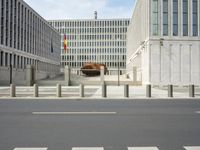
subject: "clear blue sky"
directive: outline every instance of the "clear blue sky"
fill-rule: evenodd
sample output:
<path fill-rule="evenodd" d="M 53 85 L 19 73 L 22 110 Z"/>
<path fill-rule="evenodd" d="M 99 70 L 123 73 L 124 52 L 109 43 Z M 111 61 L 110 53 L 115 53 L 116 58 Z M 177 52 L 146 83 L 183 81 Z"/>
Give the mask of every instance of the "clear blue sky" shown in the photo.
<path fill-rule="evenodd" d="M 135 0 L 23 0 L 26 2 L 43 17 L 46 19 L 89 19 L 94 18 L 94 11 L 97 10 L 98 12 L 98 18 L 129 18 L 132 16 Z"/>

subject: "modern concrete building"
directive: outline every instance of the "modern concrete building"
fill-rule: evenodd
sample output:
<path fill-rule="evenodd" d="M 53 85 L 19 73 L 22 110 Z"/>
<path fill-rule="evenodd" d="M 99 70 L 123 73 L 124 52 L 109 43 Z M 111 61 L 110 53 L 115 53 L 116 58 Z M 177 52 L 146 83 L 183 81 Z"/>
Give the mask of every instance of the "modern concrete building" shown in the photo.
<path fill-rule="evenodd" d="M 133 72 L 133 67 L 136 66 L 137 68 L 138 80 L 141 80 L 143 84 L 149 84 L 166 85 L 170 84 L 179 85 L 186 85 L 191 84 L 200 85 L 200 0 L 137 0 L 134 10 L 130 25 L 128 29 L 127 40 L 127 67 L 128 73 L 132 78 Z"/>
<path fill-rule="evenodd" d="M 60 34 L 29 6 L 22 0 L 0 0 L 0 80 L 5 82 L 9 80 L 9 74 L 10 64 L 13 68 L 13 81 L 21 81 L 25 80 L 26 65 L 32 65 L 36 66 L 36 72 L 37 70 L 36 78 L 39 79 L 44 78 L 48 76 L 52 76 L 59 72 L 60 66 Z"/>
<path fill-rule="evenodd" d="M 95 12 L 95 19 L 71 20 L 50 20 L 49 23 L 60 32 L 61 36 L 61 64 L 63 68 L 66 65 L 71 66 L 72 70 L 79 73 L 80 68 L 86 63 L 89 62 L 103 63 L 107 66 L 109 70 L 109 74 L 117 74 L 118 66 L 119 66 L 121 75 L 125 71 L 126 67 L 126 36 L 127 28 L 129 24 L 129 19 L 97 19 L 97 12 Z M 63 47 L 63 42 L 65 33 L 67 37 L 67 49 L 66 54 Z"/>

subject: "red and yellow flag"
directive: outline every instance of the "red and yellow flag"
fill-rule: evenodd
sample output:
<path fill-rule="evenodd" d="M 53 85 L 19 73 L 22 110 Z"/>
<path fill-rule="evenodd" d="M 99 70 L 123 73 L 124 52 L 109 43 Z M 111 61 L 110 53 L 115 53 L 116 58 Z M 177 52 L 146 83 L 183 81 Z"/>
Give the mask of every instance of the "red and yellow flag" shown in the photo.
<path fill-rule="evenodd" d="M 67 38 L 65 34 L 64 37 L 64 48 L 66 54 L 67 48 Z"/>

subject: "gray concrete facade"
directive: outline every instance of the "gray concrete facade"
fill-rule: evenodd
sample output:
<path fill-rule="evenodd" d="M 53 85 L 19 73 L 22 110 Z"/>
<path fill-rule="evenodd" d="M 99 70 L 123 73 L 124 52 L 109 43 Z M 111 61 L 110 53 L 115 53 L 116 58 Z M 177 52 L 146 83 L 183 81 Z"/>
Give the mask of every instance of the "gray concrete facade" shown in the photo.
<path fill-rule="evenodd" d="M 21 71 L 24 77 L 25 70 L 27 65 L 34 65 L 39 73 L 44 75 L 38 75 L 38 78 L 43 78 L 47 76 L 52 76 L 59 72 L 60 66 L 60 34 L 52 27 L 36 12 L 22 0 L 0 0 L 0 20 L 1 18 L 0 25 L 0 76 L 1 76 L 0 80 L 4 81 L 9 80 L 8 71 L 11 65 L 12 65 L 16 74 Z M 15 76 L 14 80 L 23 80 L 19 76 Z"/>
<path fill-rule="evenodd" d="M 102 63 L 106 65 L 109 71 L 107 72 L 111 75 L 117 75 L 118 65 L 120 69 L 120 74 L 125 73 L 126 67 L 126 38 L 127 28 L 131 19 L 126 18 L 122 19 L 93 19 L 80 19 L 72 20 L 74 19 L 60 20 L 49 20 L 49 23 L 59 31 L 61 35 L 61 64 L 63 69 L 67 65 L 72 68 L 72 72 L 79 73 L 81 67 L 86 63 L 91 62 Z M 67 36 L 67 48 L 66 53 L 63 47 L 64 34 Z"/>
<path fill-rule="evenodd" d="M 186 85 L 193 84 L 200 85 L 200 10 L 200 0 L 137 0 L 134 10 L 130 25 L 128 28 L 127 37 L 127 67 L 128 73 L 133 79 L 132 72 L 132 68 L 137 66 L 137 80 L 142 81 L 143 84 L 168 85 Z"/>

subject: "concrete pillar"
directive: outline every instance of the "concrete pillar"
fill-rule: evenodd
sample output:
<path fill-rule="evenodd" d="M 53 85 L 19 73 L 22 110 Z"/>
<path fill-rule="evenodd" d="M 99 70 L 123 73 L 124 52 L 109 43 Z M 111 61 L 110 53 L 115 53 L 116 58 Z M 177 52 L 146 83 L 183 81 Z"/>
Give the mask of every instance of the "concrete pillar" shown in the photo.
<path fill-rule="evenodd" d="M 195 86 L 193 85 L 189 85 L 189 97 L 195 97 Z"/>
<path fill-rule="evenodd" d="M 65 66 L 64 73 L 65 71 L 65 83 L 66 81 L 67 85 L 70 85 L 70 73 L 71 75 L 69 66 Z"/>
<path fill-rule="evenodd" d="M 104 68 L 105 70 L 104 66 L 101 66 L 100 69 L 100 77 L 101 83 L 104 83 L 104 71 L 105 73 Z"/>
<path fill-rule="evenodd" d="M 36 84 L 34 84 L 33 89 L 33 95 L 34 97 L 38 97 L 39 93 L 38 95 L 38 85 Z"/>
<path fill-rule="evenodd" d="M 59 84 L 57 84 L 57 90 L 56 95 L 57 97 L 61 97 L 62 93 L 61 95 L 61 85 Z"/>
<path fill-rule="evenodd" d="M 105 81 L 102 85 L 102 97 L 106 98 L 107 96 L 107 84 L 106 86 Z"/>
<path fill-rule="evenodd" d="M 80 84 L 80 97 L 84 97 L 84 85 L 82 84 Z"/>
<path fill-rule="evenodd" d="M 168 97 L 173 97 L 173 85 L 168 85 Z"/>
<path fill-rule="evenodd" d="M 146 97 L 150 98 L 151 96 L 151 85 L 146 85 Z"/>
<path fill-rule="evenodd" d="M 35 67 L 31 66 L 32 65 L 27 65 L 26 70 L 26 78 L 27 86 L 33 86 L 33 85 L 35 82 L 35 78 L 36 74 L 35 71 Z"/>
<path fill-rule="evenodd" d="M 10 97 L 16 97 L 16 88 L 14 84 L 11 84 L 10 87 Z"/>
<path fill-rule="evenodd" d="M 129 95 L 129 85 L 124 85 L 124 97 L 127 97 L 128 99 Z"/>
<path fill-rule="evenodd" d="M 133 81 L 136 82 L 137 80 L 137 67 L 134 66 L 133 69 Z"/>

